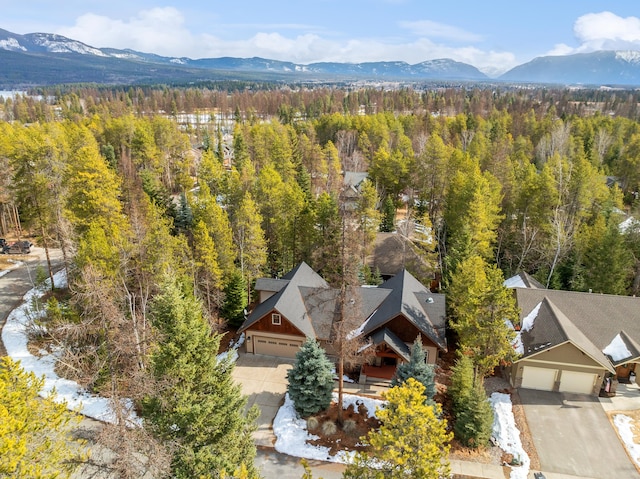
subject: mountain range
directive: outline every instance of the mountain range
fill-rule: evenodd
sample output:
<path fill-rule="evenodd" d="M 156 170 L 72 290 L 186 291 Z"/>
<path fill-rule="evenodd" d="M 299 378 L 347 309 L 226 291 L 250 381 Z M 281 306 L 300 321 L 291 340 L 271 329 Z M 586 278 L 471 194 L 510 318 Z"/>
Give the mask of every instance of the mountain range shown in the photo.
<path fill-rule="evenodd" d="M 490 78 L 474 66 L 449 59 L 430 60 L 415 64 L 397 61 L 357 63 L 321 62 L 306 65 L 260 58 L 236 58 L 228 57 L 199 59 L 168 57 L 126 49 L 97 48 L 60 35 L 45 33 L 17 34 L 0 29 L 0 88 L 7 89 L 70 83 L 129 84 L 180 83 L 214 80 L 234 80 L 292 82 L 397 81 L 404 82 L 492 82 L 600 86 L 640 86 L 640 51 L 602 51 L 573 55 L 540 57 L 512 69 L 496 78 Z"/>

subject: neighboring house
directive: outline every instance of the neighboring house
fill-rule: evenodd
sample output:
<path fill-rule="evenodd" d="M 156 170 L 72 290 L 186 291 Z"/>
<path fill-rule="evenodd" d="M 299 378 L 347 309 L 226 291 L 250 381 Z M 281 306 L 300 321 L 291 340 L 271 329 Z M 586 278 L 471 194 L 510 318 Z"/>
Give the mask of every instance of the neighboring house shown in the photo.
<path fill-rule="evenodd" d="M 532 277 L 532 286 L 524 286 L 515 277 L 507 279 L 504 284 L 512 284 L 520 312 L 520 327 L 516 347 L 522 355 L 507 371 L 512 386 L 543 390 L 590 394 L 596 395 L 610 384 L 609 378 L 626 379 L 640 360 L 640 298 L 633 297 L 543 289 Z"/>
<path fill-rule="evenodd" d="M 357 202 L 360 197 L 362 184 L 368 177 L 368 172 L 353 172 L 345 171 L 343 178 L 343 186 L 340 195 L 341 203 L 345 205 L 346 208 L 352 210 L 356 208 Z"/>
<path fill-rule="evenodd" d="M 397 274 L 377 287 L 361 287 L 359 302 L 362 321 L 358 332 L 368 338 L 372 347 L 376 347 L 375 356 L 363 370 L 368 376 L 390 379 L 399 363 L 409 361 L 410 349 L 416 337 L 420 335 L 429 363 L 435 363 L 439 351 L 446 351 L 445 324 L 445 295 L 432 293 L 404 269 Z M 259 295 L 259 301 L 239 330 L 246 335 L 246 347 L 248 353 L 287 357 L 293 357 L 307 337 L 316 338 L 331 357 L 333 352 L 332 345 L 333 323 L 337 316 L 339 290 L 330 287 L 327 282 L 303 262 L 281 279 L 258 279 L 255 288 Z"/>
<path fill-rule="evenodd" d="M 397 271 L 406 268 L 411 269 L 419 280 L 425 283 L 430 282 L 434 279 L 434 265 L 427 262 L 424 258 L 424 252 L 418 250 L 409 238 L 403 235 L 391 232 L 378 232 L 371 253 L 366 260 L 372 271 L 378 270 L 383 279 L 387 279 L 395 275 Z"/>

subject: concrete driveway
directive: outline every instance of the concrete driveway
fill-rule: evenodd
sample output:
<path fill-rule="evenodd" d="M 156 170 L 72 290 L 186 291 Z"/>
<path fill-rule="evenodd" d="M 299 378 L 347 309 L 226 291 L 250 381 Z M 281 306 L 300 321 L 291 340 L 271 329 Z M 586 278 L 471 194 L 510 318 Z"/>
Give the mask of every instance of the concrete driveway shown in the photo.
<path fill-rule="evenodd" d="M 632 463 L 598 399 L 594 397 L 577 394 L 549 392 L 526 389 L 520 389 L 519 394 L 523 404 L 527 420 L 540 461 L 541 469 L 546 472 L 571 475 L 585 478 L 606 479 L 615 478 L 638 479 L 640 475 Z"/>
<path fill-rule="evenodd" d="M 272 424 L 279 407 L 283 404 L 288 382 L 286 378 L 287 371 L 292 367 L 294 360 L 290 359 L 250 354 L 240 352 L 232 375 L 236 382 L 240 383 L 243 392 L 248 398 L 247 408 L 257 404 L 260 410 L 260 415 L 257 421 L 258 427 L 254 435 L 255 443 L 260 446 L 273 447 L 275 442 L 275 437 L 273 433 Z"/>

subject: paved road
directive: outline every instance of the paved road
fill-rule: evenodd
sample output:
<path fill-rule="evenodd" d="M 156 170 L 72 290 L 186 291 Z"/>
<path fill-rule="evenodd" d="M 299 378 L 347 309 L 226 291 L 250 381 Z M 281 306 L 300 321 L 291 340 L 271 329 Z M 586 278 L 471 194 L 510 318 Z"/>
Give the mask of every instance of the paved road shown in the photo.
<path fill-rule="evenodd" d="M 520 388 L 519 392 L 541 464 L 542 471 L 601 479 L 617 478 L 636 479 L 640 476 L 625 451 L 598 399 L 587 395 L 539 391 Z"/>

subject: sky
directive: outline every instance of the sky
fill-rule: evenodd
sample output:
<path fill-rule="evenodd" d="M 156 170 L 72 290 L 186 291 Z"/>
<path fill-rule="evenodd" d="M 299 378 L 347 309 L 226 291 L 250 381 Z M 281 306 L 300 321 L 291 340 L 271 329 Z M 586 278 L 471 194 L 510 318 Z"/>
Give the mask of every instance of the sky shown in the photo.
<path fill-rule="evenodd" d="M 459 0 L 454 2 L 425 0 L 314 0 L 309 2 L 286 0 L 259 1 L 255 0 L 184 0 L 162 3 L 157 0 L 26 0 L 22 1 L 0 0 L 0 28 L 19 34 L 42 32 L 60 34 L 95 47 L 125 48 L 167 56 L 197 58 L 238 57 L 260 57 L 304 64 L 329 61 L 343 62 L 402 61 L 413 64 L 432 59 L 449 58 L 474 65 L 485 73 L 496 75 L 539 56 L 583 53 L 598 50 L 640 50 L 640 9 L 633 0 L 595 0 L 540 0 L 533 2 Z"/>

